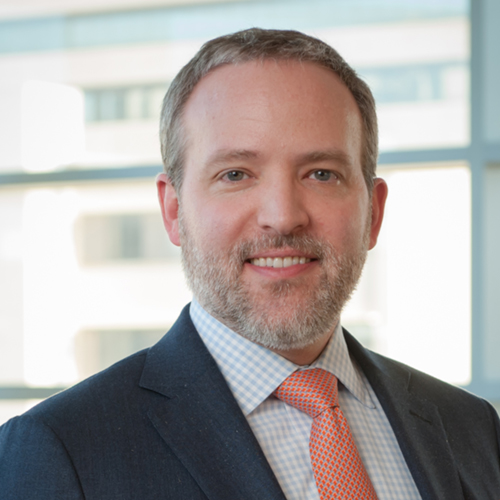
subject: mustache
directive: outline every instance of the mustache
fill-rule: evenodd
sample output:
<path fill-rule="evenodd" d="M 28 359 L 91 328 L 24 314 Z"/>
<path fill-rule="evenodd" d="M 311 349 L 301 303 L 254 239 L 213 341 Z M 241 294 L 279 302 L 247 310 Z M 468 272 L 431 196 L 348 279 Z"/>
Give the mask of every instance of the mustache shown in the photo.
<path fill-rule="evenodd" d="M 266 251 L 286 248 L 310 255 L 319 261 L 329 258 L 335 257 L 336 253 L 332 245 L 324 240 L 305 235 L 291 234 L 293 235 L 262 235 L 254 239 L 241 242 L 233 249 L 233 253 L 242 264 L 255 254 Z"/>

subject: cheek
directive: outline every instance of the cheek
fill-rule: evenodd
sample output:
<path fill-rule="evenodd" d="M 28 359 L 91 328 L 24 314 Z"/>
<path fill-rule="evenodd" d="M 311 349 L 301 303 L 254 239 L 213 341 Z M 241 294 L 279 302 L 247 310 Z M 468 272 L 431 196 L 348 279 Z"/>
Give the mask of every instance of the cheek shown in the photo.
<path fill-rule="evenodd" d="M 354 202 L 356 203 L 344 204 L 340 206 L 331 207 L 327 210 L 324 210 L 321 216 L 316 218 L 316 232 L 318 236 L 327 240 L 338 250 L 346 249 L 358 244 L 363 238 L 366 232 L 366 228 L 368 221 L 368 206 L 364 203 Z"/>
<path fill-rule="evenodd" d="M 228 203 L 224 203 L 217 201 L 204 199 L 200 196 L 189 205 L 189 209 L 185 209 L 185 218 L 188 228 L 198 247 L 211 251 L 229 249 L 245 237 L 244 233 L 249 217 L 243 211 L 244 204 Z"/>

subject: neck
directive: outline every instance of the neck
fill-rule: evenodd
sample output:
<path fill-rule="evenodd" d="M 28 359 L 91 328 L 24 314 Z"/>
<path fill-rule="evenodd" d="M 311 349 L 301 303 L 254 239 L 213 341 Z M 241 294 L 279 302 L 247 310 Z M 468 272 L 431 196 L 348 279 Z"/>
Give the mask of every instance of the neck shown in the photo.
<path fill-rule="evenodd" d="M 334 329 L 318 339 L 316 342 L 305 347 L 298 349 L 283 350 L 275 349 L 269 349 L 297 365 L 303 366 L 312 364 L 321 354 L 331 338 L 335 331 L 335 327 Z"/>

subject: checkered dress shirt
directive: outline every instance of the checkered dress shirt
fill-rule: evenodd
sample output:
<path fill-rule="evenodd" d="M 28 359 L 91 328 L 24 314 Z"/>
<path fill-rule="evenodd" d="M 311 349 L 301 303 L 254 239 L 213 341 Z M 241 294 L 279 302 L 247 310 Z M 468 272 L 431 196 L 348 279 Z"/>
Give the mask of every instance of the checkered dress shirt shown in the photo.
<path fill-rule="evenodd" d="M 190 308 L 190 314 L 195 326 L 226 380 L 235 398 L 247 419 L 285 495 L 288 500 L 320 500 L 313 475 L 308 446 L 312 420 L 309 416 L 277 399 L 273 393 L 286 377 L 298 369 L 318 367 L 329 371 L 339 379 L 339 403 L 349 424 L 360 455 L 380 500 L 417 500 L 421 499 L 384 411 L 370 385 L 358 367 L 351 361 L 340 326 L 336 328 L 331 340 L 319 358 L 310 366 L 300 367 L 277 354 L 242 337 L 223 325 L 204 310 L 197 302 L 193 301 Z"/>

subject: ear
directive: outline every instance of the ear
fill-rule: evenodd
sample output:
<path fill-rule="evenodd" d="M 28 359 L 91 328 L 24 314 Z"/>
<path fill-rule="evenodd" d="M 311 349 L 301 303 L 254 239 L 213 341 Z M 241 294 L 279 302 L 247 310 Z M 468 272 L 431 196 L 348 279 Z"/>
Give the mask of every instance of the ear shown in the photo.
<path fill-rule="evenodd" d="M 386 200 L 388 193 L 388 187 L 385 181 L 380 178 L 376 178 L 374 181 L 371 204 L 372 214 L 369 249 L 371 250 L 376 244 L 381 227 L 384 214 Z"/>
<path fill-rule="evenodd" d="M 177 246 L 180 246 L 178 213 L 179 209 L 179 202 L 177 194 L 173 186 L 165 173 L 159 173 L 156 179 L 158 197 L 161 209 L 164 226 L 172 243 Z"/>

